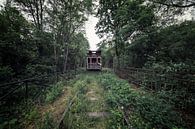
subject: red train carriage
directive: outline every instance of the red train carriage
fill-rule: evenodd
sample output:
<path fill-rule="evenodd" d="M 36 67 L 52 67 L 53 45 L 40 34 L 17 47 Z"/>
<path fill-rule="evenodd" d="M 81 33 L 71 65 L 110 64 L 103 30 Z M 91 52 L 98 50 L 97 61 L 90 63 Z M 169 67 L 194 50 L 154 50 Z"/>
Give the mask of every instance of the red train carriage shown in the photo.
<path fill-rule="evenodd" d="M 102 64 L 101 59 L 101 51 L 100 50 L 98 51 L 90 51 L 89 49 L 87 57 L 87 68 L 85 69 L 90 70 L 101 70 L 102 69 L 102 65 L 100 64 Z"/>

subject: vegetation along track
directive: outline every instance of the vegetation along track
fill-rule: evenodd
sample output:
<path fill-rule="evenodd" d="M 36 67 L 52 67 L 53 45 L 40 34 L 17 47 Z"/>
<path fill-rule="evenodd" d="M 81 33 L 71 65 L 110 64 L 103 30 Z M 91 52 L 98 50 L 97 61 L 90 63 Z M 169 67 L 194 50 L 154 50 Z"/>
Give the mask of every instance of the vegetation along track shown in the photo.
<path fill-rule="evenodd" d="M 77 77 L 69 82 L 66 86 L 61 88 L 62 92 L 57 98 L 53 99 L 47 104 L 40 107 L 36 108 L 41 116 L 40 118 L 34 117 L 36 119 L 33 126 L 32 122 L 32 118 L 29 124 L 28 128 L 41 129 L 53 129 L 57 128 L 62 129 L 132 129 L 144 129 L 142 128 L 149 129 L 153 128 L 164 129 L 164 128 L 171 129 L 190 128 L 183 119 L 180 114 L 180 113 L 175 110 L 174 106 L 171 101 L 172 100 L 166 101 L 166 95 L 159 93 L 146 92 L 143 88 L 136 88 L 125 80 L 118 78 L 115 74 L 110 71 L 103 71 L 101 72 L 87 72 L 77 75 Z M 48 95 L 48 100 L 50 100 L 50 95 Z M 32 116 L 33 112 L 32 113 L 28 116 Z"/>
<path fill-rule="evenodd" d="M 161 94 L 156 94 L 148 92 L 141 88 L 135 88 L 130 84 L 126 81 L 119 78 L 111 72 L 87 72 L 87 73 L 80 75 L 80 77 L 72 86 L 72 95 L 77 95 L 74 97 L 72 96 L 71 98 L 75 98 L 71 105 L 66 111 L 60 124 L 60 129 L 91 129 L 89 128 L 98 129 L 126 129 L 133 128 L 140 129 L 147 128 L 145 129 L 157 128 L 161 129 L 162 128 L 172 129 L 183 128 L 190 128 L 183 119 L 180 114 L 180 113 L 175 110 L 174 105 L 170 102 L 166 101 L 166 97 Z"/>
<path fill-rule="evenodd" d="M 73 92 L 75 92 L 77 96 L 73 96 L 74 100 L 71 106 L 70 105 L 68 112 L 67 109 L 64 115 L 64 118 L 60 126 L 61 129 L 71 129 L 73 128 L 78 129 L 78 128 L 82 129 L 86 128 L 87 129 L 93 128 L 98 129 L 106 129 L 109 117 L 108 108 L 105 101 L 103 88 L 98 84 L 98 80 L 97 79 L 101 73 L 92 73 L 94 72 L 83 75 L 74 85 L 74 89 Z M 80 90 L 79 91 L 79 92 L 76 91 Z"/>

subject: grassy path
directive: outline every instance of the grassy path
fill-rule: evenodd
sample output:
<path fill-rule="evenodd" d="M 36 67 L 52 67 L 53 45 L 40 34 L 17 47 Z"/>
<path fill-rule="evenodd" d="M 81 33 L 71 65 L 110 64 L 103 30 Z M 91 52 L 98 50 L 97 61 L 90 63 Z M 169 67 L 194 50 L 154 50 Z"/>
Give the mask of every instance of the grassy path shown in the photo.
<path fill-rule="evenodd" d="M 156 94 L 148 92 L 143 89 L 136 89 L 130 84 L 125 80 L 119 78 L 114 74 L 110 72 L 106 72 L 88 72 L 80 74 L 69 84 L 68 89 L 64 90 L 67 91 L 58 98 L 53 102 L 55 109 L 53 110 L 49 110 L 46 108 L 52 115 L 53 121 L 56 125 L 56 119 L 61 118 L 58 123 L 60 122 L 59 129 L 125 129 L 134 128 L 141 129 L 145 128 L 146 129 L 157 128 L 161 129 L 165 128 L 170 129 L 178 129 L 186 127 L 184 122 L 179 113 L 174 110 L 174 105 L 166 102 L 166 98 L 164 98 L 163 94 Z M 55 129 L 49 124 L 51 123 L 50 119 L 46 119 L 46 128 L 39 128 L 42 129 Z"/>
<path fill-rule="evenodd" d="M 98 73 L 89 73 L 87 74 L 83 74 L 81 79 L 77 80 L 74 85 L 78 90 L 77 85 L 78 87 L 82 86 L 81 91 L 77 97 L 70 110 L 65 117 L 65 119 L 63 123 L 65 123 L 61 128 L 71 128 L 79 129 L 77 128 L 84 129 L 82 128 L 93 129 L 106 129 L 107 121 L 109 117 L 108 113 L 107 112 L 107 108 L 106 103 L 104 97 L 104 91 L 100 85 L 98 83 L 96 79 L 98 75 Z"/>
<path fill-rule="evenodd" d="M 92 82 L 88 84 L 88 91 L 86 95 L 89 103 L 88 108 L 88 114 L 87 114 L 90 119 L 94 120 L 95 123 L 94 124 L 92 127 L 97 129 L 101 129 L 106 128 L 106 125 L 108 114 L 106 111 L 107 107 L 105 103 L 106 103 L 104 97 L 104 92 L 100 85 L 98 85 L 98 84 L 95 80 L 95 74 L 92 80 L 91 80 Z"/>
<path fill-rule="evenodd" d="M 108 108 L 105 101 L 105 93 L 103 87 L 99 83 L 98 79 L 102 73 L 100 72 L 89 72 L 80 74 L 75 78 L 71 80 L 68 84 L 60 86 L 61 87 L 59 91 L 53 90 L 58 87 L 54 87 L 47 95 L 46 100 L 50 100 L 42 105 L 36 105 L 33 109 L 28 116 L 33 118 L 24 123 L 24 128 L 29 129 L 53 129 L 59 126 L 59 122 L 62 122 L 59 128 L 62 129 L 107 129 L 108 121 L 109 117 Z M 58 95 L 54 98 L 53 94 L 60 91 L 60 95 Z M 68 108 L 69 103 L 74 99 L 72 105 Z M 67 113 L 64 112 L 68 107 Z M 64 115 L 64 120 L 62 121 L 61 120 Z"/>
<path fill-rule="evenodd" d="M 44 121 L 49 121 L 49 119 L 46 120 L 46 116 L 47 114 L 50 115 L 52 123 L 57 123 L 60 118 L 62 113 L 63 113 L 64 109 L 64 106 L 67 105 L 68 101 L 68 96 L 70 95 L 69 90 L 70 92 L 70 87 L 64 86 L 62 90 L 62 92 L 60 96 L 58 96 L 54 102 L 45 104 L 46 105 L 40 105 L 36 106 L 35 112 L 33 109 L 33 113 L 32 111 L 31 115 L 35 114 L 33 115 L 38 116 L 36 120 L 35 120 L 29 124 L 27 123 L 29 125 L 26 125 L 25 129 L 36 129 L 45 128 L 42 126 L 46 126 L 47 129 L 47 125 L 43 125 Z M 53 126 L 55 126 L 54 124 Z"/>

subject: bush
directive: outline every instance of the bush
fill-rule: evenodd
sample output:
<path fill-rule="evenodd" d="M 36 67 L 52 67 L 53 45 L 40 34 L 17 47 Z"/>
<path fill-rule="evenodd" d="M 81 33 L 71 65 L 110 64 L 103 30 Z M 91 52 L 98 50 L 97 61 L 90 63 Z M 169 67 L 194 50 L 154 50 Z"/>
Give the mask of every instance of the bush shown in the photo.
<path fill-rule="evenodd" d="M 41 125 L 40 124 L 38 128 L 41 129 L 54 129 L 55 128 L 55 124 L 52 118 L 52 115 L 50 113 L 46 113 L 44 119 L 43 123 Z"/>
<path fill-rule="evenodd" d="M 0 66 L 0 82 L 4 82 L 8 80 L 12 80 L 11 79 L 14 74 L 13 70 L 9 67 L 7 66 Z"/>
<path fill-rule="evenodd" d="M 104 75 L 100 77 L 100 82 L 108 92 L 107 91 L 106 98 L 107 102 L 114 111 L 118 112 L 118 106 L 123 107 L 124 107 L 125 112 L 128 112 L 129 122 L 133 127 L 142 129 L 143 128 L 168 128 L 170 129 L 179 126 L 183 126 L 182 119 L 179 114 L 175 111 L 174 110 L 174 106 L 169 103 L 166 102 L 166 99 L 161 98 L 154 94 L 143 91 L 139 89 L 134 89 L 129 85 L 127 81 L 121 80 L 110 74 L 104 74 Z M 115 119 L 116 119 L 115 115 L 111 117 Z M 123 125 L 123 121 L 121 121 L 121 125 Z M 114 122 L 112 123 L 118 123 L 116 122 L 118 121 Z"/>
<path fill-rule="evenodd" d="M 64 84 L 62 83 L 64 82 L 58 82 L 57 84 L 53 85 L 52 85 L 51 89 L 49 89 L 46 95 L 46 97 L 45 101 L 49 103 L 54 101 L 62 92 Z"/>

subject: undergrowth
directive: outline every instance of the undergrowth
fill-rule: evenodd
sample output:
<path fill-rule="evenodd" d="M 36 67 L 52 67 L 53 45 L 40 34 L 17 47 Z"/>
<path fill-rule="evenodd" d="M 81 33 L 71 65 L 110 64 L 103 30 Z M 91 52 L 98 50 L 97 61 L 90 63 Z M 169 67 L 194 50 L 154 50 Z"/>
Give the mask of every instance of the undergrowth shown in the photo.
<path fill-rule="evenodd" d="M 44 116 L 43 121 L 40 123 L 37 124 L 39 125 L 35 128 L 40 129 L 55 129 L 56 127 L 56 125 L 53 120 L 52 116 L 48 111 Z"/>
<path fill-rule="evenodd" d="M 61 80 L 60 82 L 55 83 L 57 84 L 52 85 L 50 89 L 48 91 L 46 95 L 45 102 L 50 103 L 52 102 L 63 92 L 64 84 Z"/>
<path fill-rule="evenodd" d="M 146 129 L 156 128 L 160 129 L 164 128 L 171 129 L 176 128 L 185 127 L 185 125 L 182 120 L 179 113 L 174 110 L 174 106 L 169 103 L 167 103 L 165 99 L 162 97 L 158 97 L 158 95 L 157 95 L 143 91 L 145 90 L 139 89 L 133 89 L 133 87 L 129 85 L 127 81 L 123 80 L 121 80 L 114 75 L 112 74 L 102 74 L 104 75 L 100 76 L 99 81 L 106 91 L 107 91 L 106 96 L 106 102 L 110 105 L 111 109 L 111 118 L 114 119 L 110 121 L 111 127 L 112 128 L 129 128 L 123 119 L 124 117 L 124 113 L 128 118 L 128 122 L 133 128 Z M 123 110 L 123 112 L 120 111 Z"/>
<path fill-rule="evenodd" d="M 89 95 L 92 90 L 97 96 L 99 89 L 100 88 L 96 87 L 96 83 L 94 84 L 96 77 L 94 73 L 92 72 L 87 75 L 86 77 L 86 74 L 80 76 L 79 80 L 76 81 L 74 85 L 73 83 L 72 94 L 74 97 L 75 93 L 78 93 L 76 97 L 75 96 L 74 101 L 73 103 L 69 109 L 69 111 L 67 111 L 63 121 L 63 127 L 61 128 L 72 129 L 80 129 L 99 128 L 97 123 L 100 123 L 101 128 L 103 129 L 104 123 L 102 122 L 104 122 L 101 118 L 97 118 L 89 117 L 89 114 L 87 113 L 92 112 L 101 111 L 103 107 L 104 106 L 102 102 L 93 102 L 90 100 L 88 95 Z M 98 101 L 103 101 L 99 99 Z M 98 89 L 94 89 L 97 88 L 99 88 Z"/>
<path fill-rule="evenodd" d="M 87 119 L 87 117 L 85 113 L 87 111 L 88 101 L 85 95 L 87 93 L 88 89 L 87 84 L 89 83 L 89 79 L 84 78 L 83 79 L 81 75 L 79 79 L 73 84 L 72 93 L 72 98 L 74 97 L 74 103 L 69 107 L 69 111 L 67 112 L 63 121 L 64 124 L 63 127 L 69 129 L 75 128 L 76 129 L 80 129 L 87 128 L 88 124 L 89 124 L 86 119 Z M 77 96 L 75 96 L 73 95 L 77 94 Z"/>

